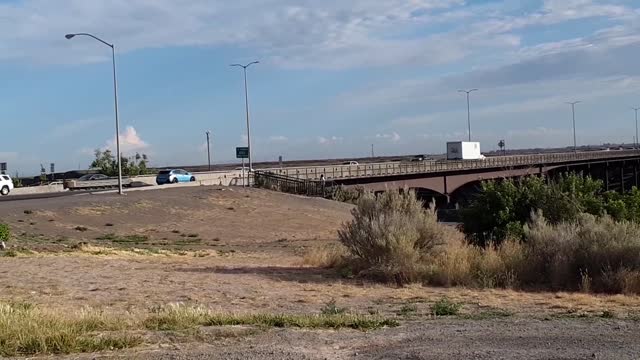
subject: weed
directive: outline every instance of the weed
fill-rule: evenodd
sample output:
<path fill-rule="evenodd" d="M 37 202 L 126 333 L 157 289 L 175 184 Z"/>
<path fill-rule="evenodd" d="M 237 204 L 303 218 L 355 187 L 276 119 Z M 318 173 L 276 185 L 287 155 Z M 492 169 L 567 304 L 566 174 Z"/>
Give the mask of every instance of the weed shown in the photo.
<path fill-rule="evenodd" d="M 24 210 L 23 213 L 27 215 L 31 215 L 33 213 L 32 210 Z"/>
<path fill-rule="evenodd" d="M 345 313 L 347 310 L 347 308 L 343 308 L 337 307 L 335 299 L 332 299 L 332 300 L 325 304 L 321 309 L 321 314 L 326 315 L 336 315 Z"/>
<path fill-rule="evenodd" d="M 417 311 L 417 306 L 414 304 L 404 304 L 397 313 L 399 315 L 406 316 L 410 314 L 418 312 Z"/>
<path fill-rule="evenodd" d="M 613 312 L 609 310 L 604 310 L 600 316 L 601 318 L 608 319 L 612 319 L 616 318 L 616 314 Z"/>
<path fill-rule="evenodd" d="M 81 226 L 77 226 L 73 229 L 80 232 L 85 232 L 89 229 L 87 227 Z"/>
<path fill-rule="evenodd" d="M 432 305 L 431 308 L 432 314 L 436 316 L 450 316 L 457 315 L 462 308 L 462 304 L 455 303 L 446 298 L 442 298 Z"/>
<path fill-rule="evenodd" d="M 199 237 L 199 234 L 195 233 L 191 233 L 193 234 L 188 234 L 187 237 L 191 238 L 195 238 Z"/>
<path fill-rule="evenodd" d="M 0 255 L 4 257 L 17 257 L 18 255 L 18 253 L 14 250 L 7 250 L 0 252 Z"/>
<path fill-rule="evenodd" d="M 11 237 L 11 233 L 9 225 L 2 223 L 0 223 L 0 241 L 9 241 Z"/>

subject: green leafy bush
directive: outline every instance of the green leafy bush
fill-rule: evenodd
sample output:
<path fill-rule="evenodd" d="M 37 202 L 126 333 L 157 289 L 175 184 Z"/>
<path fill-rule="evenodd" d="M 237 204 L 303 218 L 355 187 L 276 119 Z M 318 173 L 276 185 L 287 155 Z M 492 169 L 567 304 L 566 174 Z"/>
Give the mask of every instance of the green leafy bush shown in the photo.
<path fill-rule="evenodd" d="M 0 241 L 6 241 L 10 240 L 11 236 L 11 233 L 9 225 L 2 223 L 0 223 Z"/>

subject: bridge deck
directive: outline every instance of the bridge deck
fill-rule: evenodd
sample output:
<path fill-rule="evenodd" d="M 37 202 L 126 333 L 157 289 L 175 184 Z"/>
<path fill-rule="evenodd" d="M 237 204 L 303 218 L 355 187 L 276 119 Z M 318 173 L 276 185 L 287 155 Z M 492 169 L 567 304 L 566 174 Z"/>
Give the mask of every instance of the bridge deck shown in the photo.
<path fill-rule="evenodd" d="M 525 155 L 491 157 L 480 160 L 432 161 L 412 162 L 394 162 L 353 165 L 343 165 L 269 169 L 270 172 L 280 175 L 302 179 L 319 180 L 322 174 L 328 180 L 378 177 L 417 174 L 432 173 L 442 173 L 465 170 L 506 168 L 515 167 L 535 167 L 544 165 L 565 164 L 580 162 L 589 162 L 601 160 L 608 160 L 640 157 L 640 150 L 618 150 L 616 151 L 603 151 Z"/>

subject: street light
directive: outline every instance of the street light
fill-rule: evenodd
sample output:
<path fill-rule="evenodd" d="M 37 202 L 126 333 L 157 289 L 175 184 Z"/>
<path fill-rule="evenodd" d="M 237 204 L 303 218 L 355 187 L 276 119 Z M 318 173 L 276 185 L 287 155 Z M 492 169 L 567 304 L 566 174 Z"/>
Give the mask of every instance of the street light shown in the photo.
<path fill-rule="evenodd" d="M 210 144 L 210 136 L 211 132 L 207 130 L 206 132 L 207 144 L 208 165 L 208 170 L 211 171 L 211 163 Z"/>
<path fill-rule="evenodd" d="M 635 148 L 637 149 L 639 148 L 638 143 L 639 142 L 638 137 L 638 110 L 640 110 L 640 107 L 636 107 L 638 108 L 632 108 L 635 112 L 635 129 L 636 133 L 635 140 Z"/>
<path fill-rule="evenodd" d="M 118 169 L 118 194 L 123 195 L 122 177 L 121 156 L 120 150 L 119 127 L 118 97 L 117 86 L 116 64 L 115 57 L 115 46 L 91 34 L 87 33 L 76 33 L 74 34 L 68 34 L 64 37 L 69 40 L 77 36 L 87 36 L 92 38 L 106 45 L 111 48 L 112 52 L 113 76 L 114 93 L 115 113 L 116 139 L 116 154 Z"/>
<path fill-rule="evenodd" d="M 478 91 L 478 89 L 473 89 L 469 90 L 458 90 L 458 92 L 465 93 L 466 93 L 467 100 L 468 114 L 468 137 L 470 143 L 471 141 L 471 133 L 470 114 L 470 93 L 476 91 Z"/>
<path fill-rule="evenodd" d="M 566 103 L 572 106 L 573 131 L 573 136 L 574 148 L 574 152 L 577 152 L 576 130 L 575 113 L 575 105 L 581 103 L 581 101 L 575 101 L 571 102 L 568 102 Z"/>
<path fill-rule="evenodd" d="M 245 65 L 239 64 L 233 64 L 229 66 L 235 67 L 239 67 L 243 68 L 244 74 L 245 98 L 246 115 L 247 131 L 248 156 L 249 166 L 250 173 L 253 169 L 252 162 L 252 150 L 250 132 L 249 108 L 248 101 L 247 73 L 247 68 L 255 64 L 259 64 L 259 61 L 255 61 Z"/>

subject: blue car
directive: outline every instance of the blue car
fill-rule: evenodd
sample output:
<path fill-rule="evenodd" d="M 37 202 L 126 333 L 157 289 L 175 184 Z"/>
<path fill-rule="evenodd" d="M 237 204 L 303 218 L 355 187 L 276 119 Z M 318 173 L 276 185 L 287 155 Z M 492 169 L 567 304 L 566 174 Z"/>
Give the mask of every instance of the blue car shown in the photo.
<path fill-rule="evenodd" d="M 175 169 L 173 170 L 166 170 L 160 171 L 156 178 L 156 183 L 159 185 L 176 183 L 185 182 L 192 182 L 197 180 L 194 175 L 184 170 L 180 169 Z"/>

